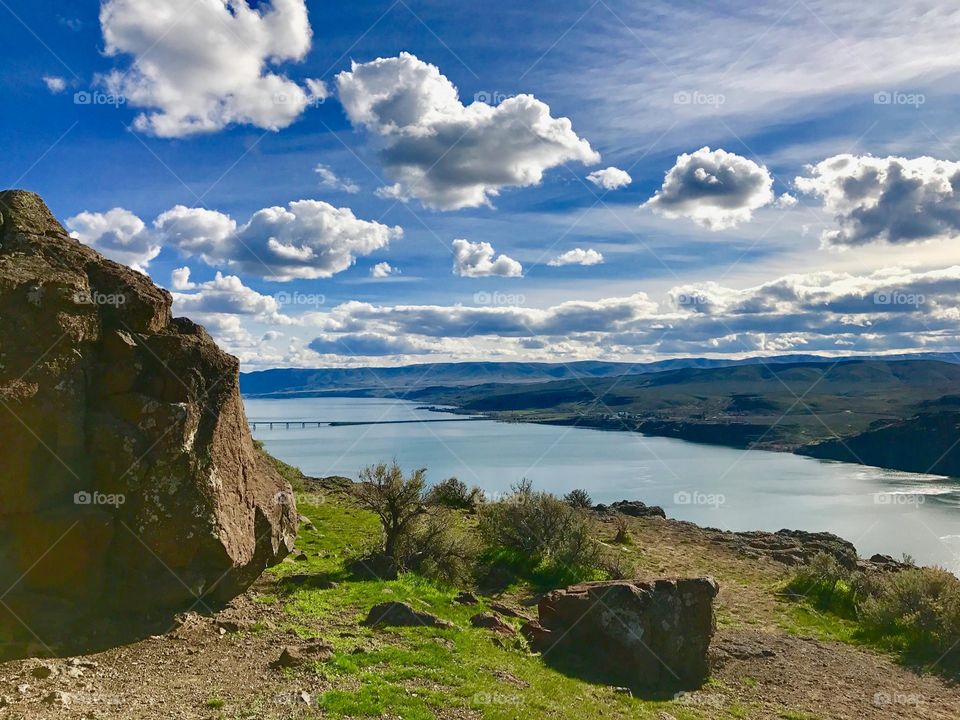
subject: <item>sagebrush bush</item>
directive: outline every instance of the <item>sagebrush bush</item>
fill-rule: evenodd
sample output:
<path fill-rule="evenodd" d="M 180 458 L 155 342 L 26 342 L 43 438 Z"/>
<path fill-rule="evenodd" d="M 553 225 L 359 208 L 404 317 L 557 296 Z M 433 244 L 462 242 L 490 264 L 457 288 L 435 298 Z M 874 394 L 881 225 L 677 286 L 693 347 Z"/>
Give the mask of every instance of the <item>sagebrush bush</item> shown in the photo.
<path fill-rule="evenodd" d="M 516 552 L 529 559 L 531 563 L 548 563 L 578 569 L 597 568 L 599 558 L 596 544 L 591 537 L 589 521 L 585 515 L 550 493 L 533 491 L 531 482 L 524 480 L 515 487 L 507 498 L 498 502 L 485 504 L 480 511 L 479 527 L 480 533 L 488 548 Z"/>
<path fill-rule="evenodd" d="M 593 507 L 593 502 L 586 490 L 580 489 L 574 489 L 564 497 L 564 501 L 572 507 L 579 509 L 587 509 Z"/>
<path fill-rule="evenodd" d="M 452 585 L 458 584 L 471 578 L 475 570 L 480 548 L 475 538 L 458 525 L 458 519 L 452 512 L 445 510 L 435 510 L 423 517 L 416 527 L 402 542 L 399 562 L 404 569 L 413 571 L 426 577 Z"/>
<path fill-rule="evenodd" d="M 472 510 L 482 502 L 484 498 L 482 490 L 477 487 L 468 489 L 465 483 L 456 478 L 452 477 L 437 484 L 430 489 L 426 497 L 426 502 L 431 505 L 457 509 Z"/>
<path fill-rule="evenodd" d="M 950 572 L 939 568 L 913 568 L 877 577 L 869 594 L 859 604 L 860 621 L 866 631 L 874 635 L 892 637 L 899 636 L 910 653 L 920 655 L 942 654 L 952 650 L 960 640 L 960 580 Z"/>
<path fill-rule="evenodd" d="M 914 567 L 894 572 L 864 574 L 847 570 L 838 564 L 832 556 L 820 553 L 809 564 L 797 571 L 787 588 L 790 592 L 809 599 L 822 608 L 858 621 L 860 634 L 864 637 L 898 649 L 911 659 L 936 659 L 941 665 L 957 667 L 960 657 L 960 579 L 942 568 Z"/>

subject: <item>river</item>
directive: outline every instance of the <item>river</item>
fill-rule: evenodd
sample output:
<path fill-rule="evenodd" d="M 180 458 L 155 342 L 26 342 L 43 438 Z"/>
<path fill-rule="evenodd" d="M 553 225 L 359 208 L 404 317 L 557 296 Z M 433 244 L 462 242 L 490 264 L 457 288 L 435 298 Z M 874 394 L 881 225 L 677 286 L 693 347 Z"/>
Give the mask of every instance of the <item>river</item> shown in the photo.
<path fill-rule="evenodd" d="M 462 416 L 419 409 L 416 403 L 380 399 L 314 398 L 277 400 L 245 399 L 251 422 L 302 420 L 370 423 L 335 427 L 257 426 L 254 434 L 274 455 L 313 476 L 343 475 L 354 478 L 364 465 L 395 459 L 407 470 L 426 466 L 432 483 L 453 476 L 498 498 L 523 476 L 533 480 L 535 487 L 562 495 L 575 488 L 585 488 L 596 503 L 632 499 L 663 506 L 668 516 L 726 530 L 777 530 L 783 528 L 833 532 L 853 542 L 862 555 L 907 553 L 923 564 L 938 564 L 960 572 L 960 480 L 816 460 L 785 453 L 734 449 L 637 434 L 555 426 L 463 420 Z M 408 422 L 445 419 L 452 422 Z"/>

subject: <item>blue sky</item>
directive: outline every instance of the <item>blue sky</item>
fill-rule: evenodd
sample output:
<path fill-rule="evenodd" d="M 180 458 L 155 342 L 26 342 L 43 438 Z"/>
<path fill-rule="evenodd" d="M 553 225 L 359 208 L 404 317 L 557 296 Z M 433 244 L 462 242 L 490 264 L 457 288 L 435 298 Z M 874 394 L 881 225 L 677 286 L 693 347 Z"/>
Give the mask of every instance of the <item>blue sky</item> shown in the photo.
<path fill-rule="evenodd" d="M 248 369 L 469 359 L 624 359 L 793 352 L 851 353 L 956 349 L 959 201 L 953 191 L 958 146 L 955 125 L 960 11 L 944 2 L 828 2 L 770 3 L 488 2 L 477 8 L 449 2 L 373 2 L 137 0 L 74 3 L 0 1 L 4 148 L 0 156 L 1 184 L 37 190 L 78 239 L 146 272 L 174 293 L 176 310 L 202 322 Z"/>

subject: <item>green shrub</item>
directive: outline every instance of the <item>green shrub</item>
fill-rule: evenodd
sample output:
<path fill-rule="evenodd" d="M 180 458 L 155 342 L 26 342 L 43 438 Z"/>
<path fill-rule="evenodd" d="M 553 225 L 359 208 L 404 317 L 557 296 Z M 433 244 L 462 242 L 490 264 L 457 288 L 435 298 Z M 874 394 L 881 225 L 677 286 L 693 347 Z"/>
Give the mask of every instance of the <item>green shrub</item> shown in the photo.
<path fill-rule="evenodd" d="M 548 576 L 564 577 L 571 576 L 581 577 L 597 571 L 599 564 L 599 549 L 591 536 L 589 521 L 586 516 L 552 494 L 534 491 L 530 482 L 524 479 L 505 500 L 483 505 L 480 510 L 479 531 L 486 546 L 488 559 L 506 560 L 529 574 L 537 567 Z"/>
<path fill-rule="evenodd" d="M 483 492 L 478 486 L 468 490 L 466 485 L 457 478 L 453 477 L 439 483 L 430 489 L 426 497 L 426 502 L 431 505 L 445 507 L 453 509 L 472 510 L 483 501 Z"/>
<path fill-rule="evenodd" d="M 401 546 L 414 531 L 417 520 L 427 513 L 424 496 L 426 468 L 418 469 L 407 478 L 395 460 L 391 465 L 382 463 L 364 468 L 360 474 L 360 484 L 355 494 L 361 507 L 374 512 L 380 520 L 383 531 L 383 553 L 399 565 Z"/>
<path fill-rule="evenodd" d="M 457 516 L 448 510 L 435 509 L 423 517 L 409 534 L 405 536 L 399 549 L 400 553 L 399 563 L 402 568 L 450 585 L 456 585 L 471 578 L 475 570 L 479 553 L 478 544 L 473 536 L 460 527 Z"/>
<path fill-rule="evenodd" d="M 796 596 L 805 598 L 821 608 L 858 622 L 858 636 L 862 639 L 901 651 L 908 660 L 935 660 L 942 668 L 960 666 L 960 578 L 941 568 L 913 567 L 895 572 L 862 574 L 845 570 L 829 555 L 819 554 L 810 563 L 795 574 L 787 589 Z"/>
<path fill-rule="evenodd" d="M 904 650 L 913 656 L 924 657 L 940 656 L 954 649 L 960 639 L 960 579 L 945 570 L 938 568 L 913 568 L 878 577 L 870 594 L 859 604 L 860 622 L 867 634 L 900 641 Z M 957 658 L 955 653 L 950 662 L 956 663 Z"/>
<path fill-rule="evenodd" d="M 579 509 L 588 509 L 593 506 L 593 502 L 589 494 L 584 489 L 574 489 L 564 497 L 564 501 L 572 507 Z"/>

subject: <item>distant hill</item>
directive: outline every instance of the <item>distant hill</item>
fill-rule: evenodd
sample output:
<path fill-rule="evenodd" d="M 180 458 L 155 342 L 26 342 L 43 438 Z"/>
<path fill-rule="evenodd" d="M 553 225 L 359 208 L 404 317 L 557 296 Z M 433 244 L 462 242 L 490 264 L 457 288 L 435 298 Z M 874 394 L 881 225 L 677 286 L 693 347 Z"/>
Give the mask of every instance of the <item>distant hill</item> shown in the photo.
<path fill-rule="evenodd" d="M 529 384 L 580 378 L 605 378 L 653 373 L 690 368 L 706 369 L 747 365 L 808 362 L 815 363 L 834 363 L 837 359 L 814 355 L 787 355 L 774 357 L 738 359 L 683 358 L 644 363 L 628 363 L 593 361 L 562 363 L 482 362 L 427 364 L 380 368 L 276 369 L 241 374 L 241 391 L 248 396 L 365 395 L 391 395 L 438 387 L 452 388 L 491 384 Z M 892 357 L 886 359 L 938 359 L 948 362 L 958 362 L 953 355 L 924 354 Z"/>
<path fill-rule="evenodd" d="M 825 441 L 857 436 L 873 428 L 893 426 L 922 412 L 928 415 L 957 410 L 960 384 L 960 365 L 931 360 L 855 360 L 735 366 L 720 368 L 688 368 L 612 378 L 591 378 L 522 385 L 497 384 L 451 389 L 429 389 L 411 395 L 418 401 L 457 406 L 466 412 L 484 412 L 500 419 L 628 430 L 726 445 L 793 451 Z M 939 445 L 933 441 L 912 464 L 919 466 Z M 894 448 L 896 431 L 878 436 Z M 832 446 L 820 449 L 821 454 L 838 454 Z"/>

